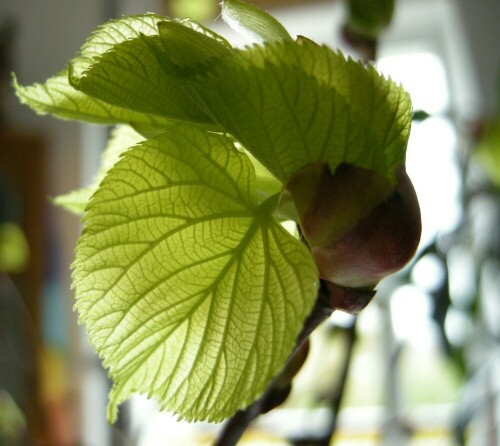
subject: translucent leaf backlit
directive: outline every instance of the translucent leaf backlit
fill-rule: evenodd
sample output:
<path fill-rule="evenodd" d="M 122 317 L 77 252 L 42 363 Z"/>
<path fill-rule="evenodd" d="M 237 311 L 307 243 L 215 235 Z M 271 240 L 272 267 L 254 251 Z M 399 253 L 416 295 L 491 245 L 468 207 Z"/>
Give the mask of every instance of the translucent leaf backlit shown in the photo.
<path fill-rule="evenodd" d="M 405 91 L 381 76 L 371 67 L 366 67 L 326 48 L 303 39 L 298 42 L 280 42 L 243 50 L 234 50 L 233 57 L 227 57 L 213 63 L 212 69 L 200 74 L 192 84 L 215 120 L 230 132 L 277 177 L 284 181 L 300 168 L 315 161 L 327 162 L 333 172 L 339 163 L 345 162 L 376 171 L 394 181 L 396 167 L 404 162 L 411 119 L 411 104 Z"/>
<path fill-rule="evenodd" d="M 266 41 L 293 40 L 283 25 L 272 16 L 268 14 L 264 11 L 248 3 L 238 0 L 223 0 L 221 15 L 224 21 L 230 25 L 234 30 L 251 41 L 259 42 Z"/>
<path fill-rule="evenodd" d="M 86 226 L 78 245 L 73 271 L 79 319 L 86 324 L 90 339 L 103 359 L 114 384 L 110 397 L 109 418 L 115 420 L 117 405 L 134 392 L 144 393 L 158 400 L 161 405 L 188 420 L 205 419 L 219 421 L 248 405 L 262 393 L 286 360 L 316 297 L 317 272 L 307 249 L 283 229 L 272 217 L 273 201 L 256 204 L 254 170 L 246 155 L 238 151 L 226 137 L 202 132 L 193 128 L 177 127 L 158 137 L 147 141 L 127 151 L 106 177 L 91 201 L 85 218 Z"/>
<path fill-rule="evenodd" d="M 38 83 L 28 86 L 21 86 L 14 77 L 14 86 L 17 95 L 21 102 L 27 105 L 41 115 L 50 114 L 61 119 L 84 121 L 99 124 L 110 125 L 118 123 L 138 123 L 156 127 L 165 127 L 170 125 L 170 120 L 114 106 L 99 99 L 91 97 L 72 87 L 69 82 L 67 70 L 64 71 L 50 78 L 43 84 Z"/>

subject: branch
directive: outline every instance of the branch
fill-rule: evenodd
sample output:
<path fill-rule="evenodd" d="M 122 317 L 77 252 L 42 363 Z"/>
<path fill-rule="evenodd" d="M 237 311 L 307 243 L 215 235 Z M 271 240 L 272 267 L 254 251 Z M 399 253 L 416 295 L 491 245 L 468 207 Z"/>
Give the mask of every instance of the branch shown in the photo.
<path fill-rule="evenodd" d="M 345 392 L 346 384 L 352 362 L 353 352 L 357 337 L 356 332 L 357 316 L 353 321 L 350 327 L 346 328 L 346 349 L 341 371 L 336 387 L 329 400 L 330 408 L 330 416 L 328 428 L 324 435 L 318 440 L 317 445 L 320 446 L 329 446 L 337 428 L 338 422 L 338 417 Z"/>
<path fill-rule="evenodd" d="M 224 426 L 213 446 L 235 446 L 250 424 L 260 415 L 266 413 L 284 402 L 291 390 L 291 381 L 302 365 L 307 355 L 308 344 L 306 340 L 311 333 L 337 309 L 352 313 L 356 313 L 368 305 L 376 292 L 369 290 L 360 290 L 341 287 L 322 280 L 315 305 L 306 321 L 302 330 L 297 340 L 296 347 L 284 368 L 274 379 L 262 396 L 245 409 L 238 411 Z M 348 370 L 348 366 L 341 378 L 343 382 L 338 403 L 332 402 L 332 405 L 339 406 L 335 409 L 338 413 Z M 352 346 L 348 350 L 350 359 Z"/>

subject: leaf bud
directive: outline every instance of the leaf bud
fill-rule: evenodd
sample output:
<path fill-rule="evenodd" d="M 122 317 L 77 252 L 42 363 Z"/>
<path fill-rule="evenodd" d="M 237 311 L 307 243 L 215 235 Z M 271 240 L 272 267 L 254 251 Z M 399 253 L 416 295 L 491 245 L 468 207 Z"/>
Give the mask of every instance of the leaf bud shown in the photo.
<path fill-rule="evenodd" d="M 287 183 L 286 188 L 291 195 L 298 213 L 302 232 L 310 248 L 322 278 L 342 287 L 372 289 L 382 279 L 400 269 L 412 258 L 418 246 L 421 232 L 421 221 L 419 205 L 413 186 L 403 166 L 397 169 L 395 185 L 377 172 L 347 164 L 341 164 L 332 174 L 328 166 L 322 163 L 312 163 L 297 172 Z"/>

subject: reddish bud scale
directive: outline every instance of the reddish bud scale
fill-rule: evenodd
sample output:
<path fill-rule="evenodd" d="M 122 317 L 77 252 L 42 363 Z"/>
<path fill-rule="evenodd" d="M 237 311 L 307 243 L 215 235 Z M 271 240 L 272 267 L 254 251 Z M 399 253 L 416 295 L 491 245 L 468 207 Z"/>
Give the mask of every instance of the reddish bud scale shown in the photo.
<path fill-rule="evenodd" d="M 398 169 L 396 174 L 397 182 L 395 186 L 388 187 L 388 181 L 376 172 L 349 165 L 341 165 L 332 175 L 326 165 L 311 164 L 296 174 L 287 185 L 287 189 L 291 194 L 299 214 L 301 228 L 310 248 L 322 278 L 339 286 L 348 288 L 371 289 L 383 278 L 402 268 L 413 256 L 418 246 L 421 232 L 420 210 L 415 192 L 403 165 Z"/>

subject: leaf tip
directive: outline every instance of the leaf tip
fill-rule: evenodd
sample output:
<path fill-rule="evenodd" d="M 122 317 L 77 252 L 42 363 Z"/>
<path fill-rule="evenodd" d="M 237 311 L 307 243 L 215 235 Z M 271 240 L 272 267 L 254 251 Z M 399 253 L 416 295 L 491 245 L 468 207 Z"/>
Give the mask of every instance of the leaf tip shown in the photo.
<path fill-rule="evenodd" d="M 110 424 L 114 424 L 116 422 L 118 413 L 118 406 L 110 400 L 107 407 L 107 419 Z"/>
<path fill-rule="evenodd" d="M 123 389 L 121 385 L 116 381 L 114 381 L 113 385 L 108 395 L 108 405 L 106 411 L 107 420 L 110 424 L 114 424 L 117 421 L 119 409 L 120 404 L 127 399 L 127 396 L 124 397 L 123 393 Z"/>
<path fill-rule="evenodd" d="M 17 97 L 20 101 L 23 104 L 27 104 L 26 91 L 26 87 L 20 85 L 18 81 L 17 76 L 14 71 L 11 74 L 11 84 Z"/>
<path fill-rule="evenodd" d="M 264 41 L 277 41 L 284 40 L 293 41 L 292 37 L 280 22 L 275 18 L 263 10 L 248 3 L 238 0 L 223 0 L 221 4 L 221 17 L 234 31 L 253 42 L 260 43 Z"/>

